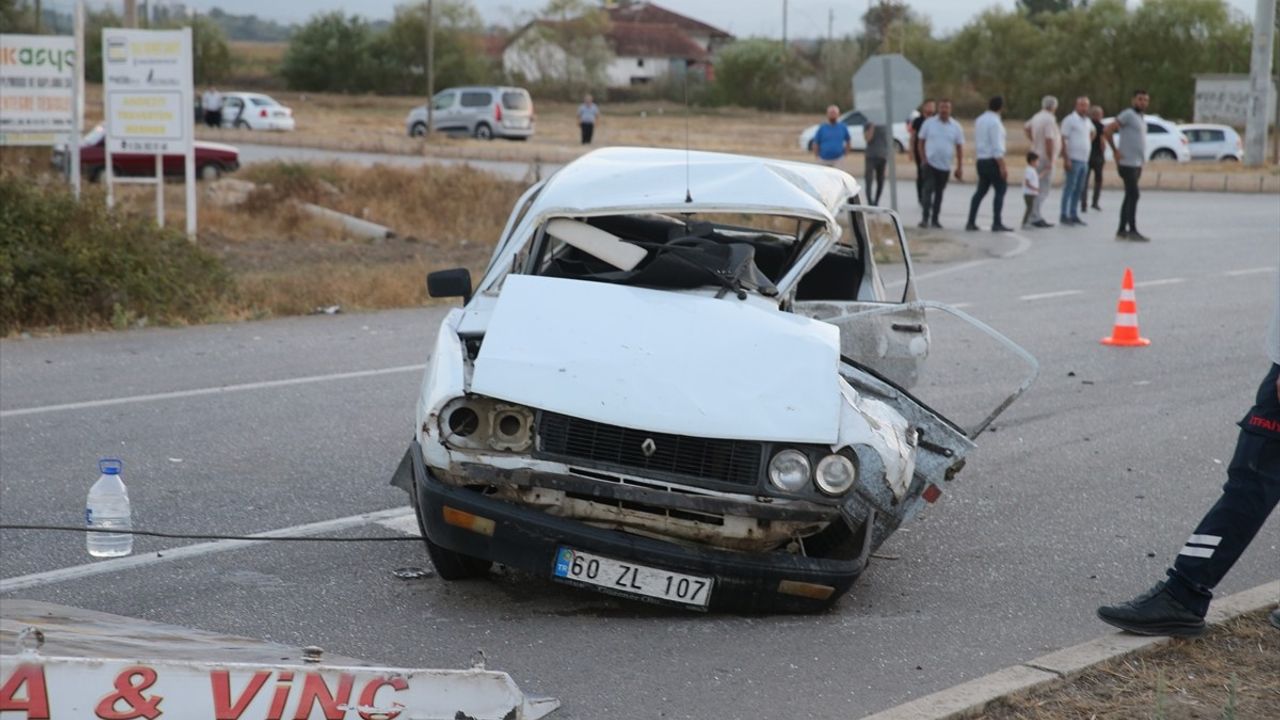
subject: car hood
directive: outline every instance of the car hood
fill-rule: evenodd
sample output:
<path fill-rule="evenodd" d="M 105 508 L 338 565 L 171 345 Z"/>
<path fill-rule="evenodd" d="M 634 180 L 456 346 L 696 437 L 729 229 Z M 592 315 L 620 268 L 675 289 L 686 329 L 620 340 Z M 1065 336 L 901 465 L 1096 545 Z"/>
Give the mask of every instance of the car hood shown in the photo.
<path fill-rule="evenodd" d="M 564 279 L 514 275 L 505 279 L 476 361 L 470 387 L 474 393 L 593 421 L 637 429 L 709 438 L 833 444 L 837 441 L 840 412 L 838 328 L 779 310 L 765 298 L 743 300 Z"/>

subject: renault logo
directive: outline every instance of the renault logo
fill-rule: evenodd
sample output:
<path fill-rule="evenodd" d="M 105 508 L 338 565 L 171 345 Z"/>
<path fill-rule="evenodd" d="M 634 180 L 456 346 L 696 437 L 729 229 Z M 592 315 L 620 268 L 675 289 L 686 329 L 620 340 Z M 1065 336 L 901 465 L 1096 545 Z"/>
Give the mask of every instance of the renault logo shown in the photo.
<path fill-rule="evenodd" d="M 646 438 L 641 444 L 641 449 L 646 458 L 653 456 L 657 449 L 655 441 L 651 438 Z"/>

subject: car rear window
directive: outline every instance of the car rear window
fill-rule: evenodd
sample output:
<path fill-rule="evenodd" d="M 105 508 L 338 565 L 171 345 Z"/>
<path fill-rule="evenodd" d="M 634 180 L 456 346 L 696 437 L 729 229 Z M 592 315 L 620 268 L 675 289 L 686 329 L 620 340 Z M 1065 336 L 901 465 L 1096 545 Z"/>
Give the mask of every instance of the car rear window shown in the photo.
<path fill-rule="evenodd" d="M 502 93 L 502 104 L 505 109 L 510 110 L 526 110 L 530 108 L 531 104 L 531 100 L 527 93 L 520 91 L 508 91 Z"/>
<path fill-rule="evenodd" d="M 485 92 L 463 92 L 461 96 L 461 105 L 464 107 L 484 107 L 489 105 L 491 101 L 490 93 Z"/>
<path fill-rule="evenodd" d="M 252 96 L 248 99 L 256 106 L 274 106 L 279 104 L 271 98 L 263 96 Z"/>

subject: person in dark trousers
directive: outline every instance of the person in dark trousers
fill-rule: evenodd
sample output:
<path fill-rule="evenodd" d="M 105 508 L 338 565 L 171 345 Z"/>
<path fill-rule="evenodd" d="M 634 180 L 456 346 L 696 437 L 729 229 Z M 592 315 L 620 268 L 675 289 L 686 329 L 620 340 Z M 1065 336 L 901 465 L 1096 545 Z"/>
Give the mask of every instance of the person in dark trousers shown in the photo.
<path fill-rule="evenodd" d="M 577 117 L 580 128 L 581 144 L 587 145 L 592 143 L 595 126 L 598 120 L 600 113 L 599 107 L 594 102 L 592 96 L 589 94 L 584 97 L 584 101 L 579 107 L 577 111 Z"/>
<path fill-rule="evenodd" d="M 1103 136 L 1105 128 L 1101 121 L 1104 116 L 1104 111 L 1101 105 L 1093 105 L 1090 110 L 1090 120 L 1094 129 L 1084 186 L 1080 198 L 1081 213 L 1087 213 L 1089 205 L 1088 199 L 1090 179 L 1093 183 L 1092 201 L 1091 205 L 1093 209 L 1100 211 L 1099 201 L 1102 185 L 1106 143 Z"/>
<path fill-rule="evenodd" d="M 1149 635 L 1194 636 L 1204 632 L 1206 615 L 1214 589 L 1237 561 L 1280 501 L 1280 294 L 1278 290 L 1267 343 L 1267 351 L 1272 364 L 1257 392 L 1255 403 L 1238 425 L 1241 429 L 1221 497 L 1202 519 L 1179 552 L 1165 580 L 1128 602 L 1097 608 L 1098 617 L 1106 623 L 1134 633 Z M 1271 622 L 1280 629 L 1280 607 L 1271 612 Z"/>
<path fill-rule="evenodd" d="M 916 187 L 918 201 L 922 208 L 924 204 L 924 193 L 925 173 L 923 169 L 925 160 L 920 147 L 919 132 L 924 122 L 935 114 L 935 101 L 927 98 L 920 107 L 919 113 L 910 125 L 910 146 L 911 154 L 916 170 Z"/>
<path fill-rule="evenodd" d="M 924 199 L 924 215 L 919 227 L 943 228 L 939 222 L 939 214 L 944 192 L 953 164 L 955 179 L 963 180 L 963 131 L 958 122 L 951 117 L 951 103 L 949 99 L 942 99 L 937 102 L 937 114 L 923 123 L 919 134 L 921 151 L 926 161 L 922 167 L 926 176 Z"/>
<path fill-rule="evenodd" d="M 1149 104 L 1149 94 L 1140 88 L 1133 93 L 1131 108 L 1124 110 L 1104 130 L 1105 140 L 1112 150 L 1124 188 L 1124 197 L 1121 208 L 1119 228 L 1115 239 L 1144 242 L 1150 239 L 1138 231 L 1136 225 L 1136 209 L 1139 197 L 1139 183 L 1145 159 L 1146 128 L 1145 111 Z M 1119 144 L 1112 138 L 1119 133 Z"/>
<path fill-rule="evenodd" d="M 866 199 L 870 204 L 878 205 L 884 186 L 885 170 L 890 150 L 889 131 L 886 125 L 873 123 L 868 120 L 863 129 L 865 144 L 865 183 Z M 873 176 L 876 183 L 873 187 Z"/>
<path fill-rule="evenodd" d="M 1007 188 L 1007 170 L 1005 162 L 1006 134 L 1002 118 L 1004 102 L 1002 96 L 996 95 L 989 100 L 988 110 L 978 117 L 974 126 L 978 181 L 977 188 L 971 200 L 966 230 L 975 231 L 979 229 L 976 223 L 977 212 L 989 189 L 994 188 L 992 232 L 1006 232 L 1012 230 L 1001 222 L 1003 203 Z"/>

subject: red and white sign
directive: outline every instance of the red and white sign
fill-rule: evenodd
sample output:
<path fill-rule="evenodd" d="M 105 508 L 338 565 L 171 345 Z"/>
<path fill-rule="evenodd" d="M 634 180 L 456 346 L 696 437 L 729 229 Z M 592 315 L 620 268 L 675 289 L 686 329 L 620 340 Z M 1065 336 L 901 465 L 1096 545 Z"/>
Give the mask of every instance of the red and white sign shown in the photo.
<path fill-rule="evenodd" d="M 170 661 L 138 662 L 126 660 L 31 656 L 0 656 L 0 720 L 396 720 L 450 720 L 461 715 L 474 719 L 540 718 L 560 706 L 556 699 L 528 700 L 506 673 L 483 670 L 419 670 L 365 667 L 294 666 L 267 666 Z"/>

